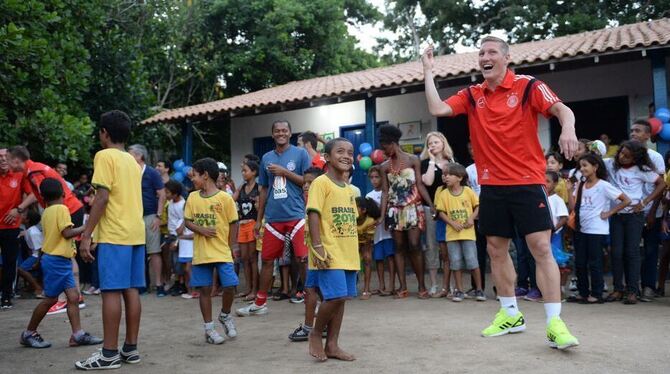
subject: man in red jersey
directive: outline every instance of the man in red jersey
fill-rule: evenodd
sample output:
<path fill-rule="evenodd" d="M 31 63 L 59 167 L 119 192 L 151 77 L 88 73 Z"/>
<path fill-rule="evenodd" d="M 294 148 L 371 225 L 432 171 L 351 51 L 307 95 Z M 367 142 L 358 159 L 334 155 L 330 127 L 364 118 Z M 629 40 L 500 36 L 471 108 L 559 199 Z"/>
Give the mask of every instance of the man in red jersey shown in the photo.
<path fill-rule="evenodd" d="M 498 336 L 525 330 L 525 321 L 517 306 L 514 291 L 515 270 L 508 252 L 511 239 L 515 233 L 524 236 L 536 261 L 538 285 L 544 297 L 547 320 L 547 337 L 551 347 L 563 349 L 578 345 L 578 340 L 571 335 L 561 318 L 560 274 L 550 248 L 550 238 L 553 226 L 544 185 L 546 165 L 537 133 L 538 114 L 557 117 L 562 127 L 559 145 L 567 159 L 572 159 L 578 145 L 574 125 L 574 114 L 553 92 L 546 84 L 530 76 L 516 74 L 507 67 L 510 61 L 509 47 L 504 40 L 490 36 L 482 38 L 478 61 L 484 82 L 461 90 L 446 100 L 441 100 L 434 82 L 432 70 L 434 64 L 433 47 L 427 48 L 422 57 L 425 79 L 425 91 L 430 113 L 436 116 L 467 115 L 479 182 L 481 186 L 479 223 L 481 231 L 486 235 L 493 276 L 502 306 L 491 325 L 481 332 L 484 337 Z"/>

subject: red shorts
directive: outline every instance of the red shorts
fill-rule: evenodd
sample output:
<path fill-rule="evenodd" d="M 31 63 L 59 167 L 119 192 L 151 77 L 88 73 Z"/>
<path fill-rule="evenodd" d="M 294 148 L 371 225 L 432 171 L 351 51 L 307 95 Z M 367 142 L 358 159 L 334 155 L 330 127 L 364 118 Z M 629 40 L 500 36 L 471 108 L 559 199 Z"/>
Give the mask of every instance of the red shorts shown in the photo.
<path fill-rule="evenodd" d="M 282 257 L 284 253 L 284 235 L 290 235 L 294 255 L 298 258 L 305 258 L 309 254 L 304 239 L 304 231 L 305 219 L 300 220 L 296 220 L 281 222 L 266 223 L 262 241 L 262 246 L 261 259 L 264 261 L 274 260 Z"/>

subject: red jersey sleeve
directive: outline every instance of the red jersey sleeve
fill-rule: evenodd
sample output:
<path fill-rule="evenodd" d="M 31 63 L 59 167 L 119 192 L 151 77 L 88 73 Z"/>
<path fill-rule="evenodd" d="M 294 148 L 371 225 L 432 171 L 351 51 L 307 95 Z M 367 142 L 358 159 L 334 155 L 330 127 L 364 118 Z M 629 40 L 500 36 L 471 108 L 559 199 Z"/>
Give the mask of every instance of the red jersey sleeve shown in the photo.
<path fill-rule="evenodd" d="M 29 196 L 32 192 L 33 193 L 30 183 L 27 177 L 23 176 L 22 179 L 21 184 L 23 192 L 24 193 Z"/>
<path fill-rule="evenodd" d="M 443 101 L 451 107 L 453 112 L 452 116 L 463 114 L 467 114 L 468 110 L 469 101 L 467 89 L 462 89 L 455 94 Z"/>
<path fill-rule="evenodd" d="M 531 91 L 530 96 L 530 103 L 532 108 L 536 111 L 540 113 L 547 118 L 552 116 L 549 112 L 549 110 L 555 103 L 562 102 L 552 90 L 543 82 L 538 80 L 534 85 Z"/>

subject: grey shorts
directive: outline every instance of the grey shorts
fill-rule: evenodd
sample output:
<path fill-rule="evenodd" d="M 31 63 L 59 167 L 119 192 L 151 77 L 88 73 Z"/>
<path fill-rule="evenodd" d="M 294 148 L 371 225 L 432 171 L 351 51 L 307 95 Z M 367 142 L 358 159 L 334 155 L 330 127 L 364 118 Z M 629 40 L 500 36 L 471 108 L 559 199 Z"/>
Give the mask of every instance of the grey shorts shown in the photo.
<path fill-rule="evenodd" d="M 161 236 L 160 229 L 155 231 L 150 228 L 156 216 L 154 213 L 143 217 L 145 226 L 146 250 L 146 254 L 154 254 L 161 253 Z"/>
<path fill-rule="evenodd" d="M 447 244 L 451 270 L 472 270 L 479 267 L 477 256 L 476 242 L 471 240 L 459 240 L 457 241 L 448 241 Z"/>

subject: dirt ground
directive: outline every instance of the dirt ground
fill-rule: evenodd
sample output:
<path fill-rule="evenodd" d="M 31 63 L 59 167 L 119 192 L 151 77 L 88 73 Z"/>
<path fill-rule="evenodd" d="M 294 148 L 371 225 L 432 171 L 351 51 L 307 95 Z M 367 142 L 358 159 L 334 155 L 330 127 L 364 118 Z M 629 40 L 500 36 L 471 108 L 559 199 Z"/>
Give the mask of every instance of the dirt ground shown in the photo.
<path fill-rule="evenodd" d="M 262 373 L 334 372 L 339 373 L 474 373 L 495 371 L 502 373 L 668 373 L 670 369 L 670 345 L 668 339 L 670 328 L 670 297 L 632 306 L 620 304 L 589 305 L 563 304 L 563 316 L 574 334 L 580 339 L 581 346 L 566 352 L 552 350 L 544 343 L 545 319 L 542 303 L 519 301 L 527 321 L 527 330 L 520 334 L 484 339 L 478 333 L 492 318 L 500 305 L 492 298 L 485 302 L 466 301 L 456 303 L 442 299 L 420 300 L 413 295 L 405 300 L 375 297 L 367 301 L 354 300 L 347 303 L 340 346 L 358 356 L 355 362 L 329 361 L 317 364 L 307 353 L 307 343 L 291 343 L 286 337 L 303 319 L 304 305 L 294 305 L 285 301 L 269 303 L 270 313 L 263 317 L 236 318 L 239 337 L 217 346 L 206 344 L 197 300 L 187 300 L 177 297 L 156 298 L 154 293 L 142 297 L 143 310 L 139 347 L 143 362 L 137 366 L 126 365 L 118 372 L 167 373 L 251 372 Z M 13 310 L 0 313 L 0 373 L 74 372 L 74 361 L 85 358 L 97 348 L 89 347 L 67 348 L 70 330 L 66 314 L 47 316 L 39 332 L 54 345 L 50 349 L 38 350 L 20 347 L 18 339 L 37 300 L 18 299 Z M 81 316 L 84 328 L 97 336 L 102 334 L 100 297 L 88 296 Z M 233 308 L 243 306 L 237 300 Z"/>

